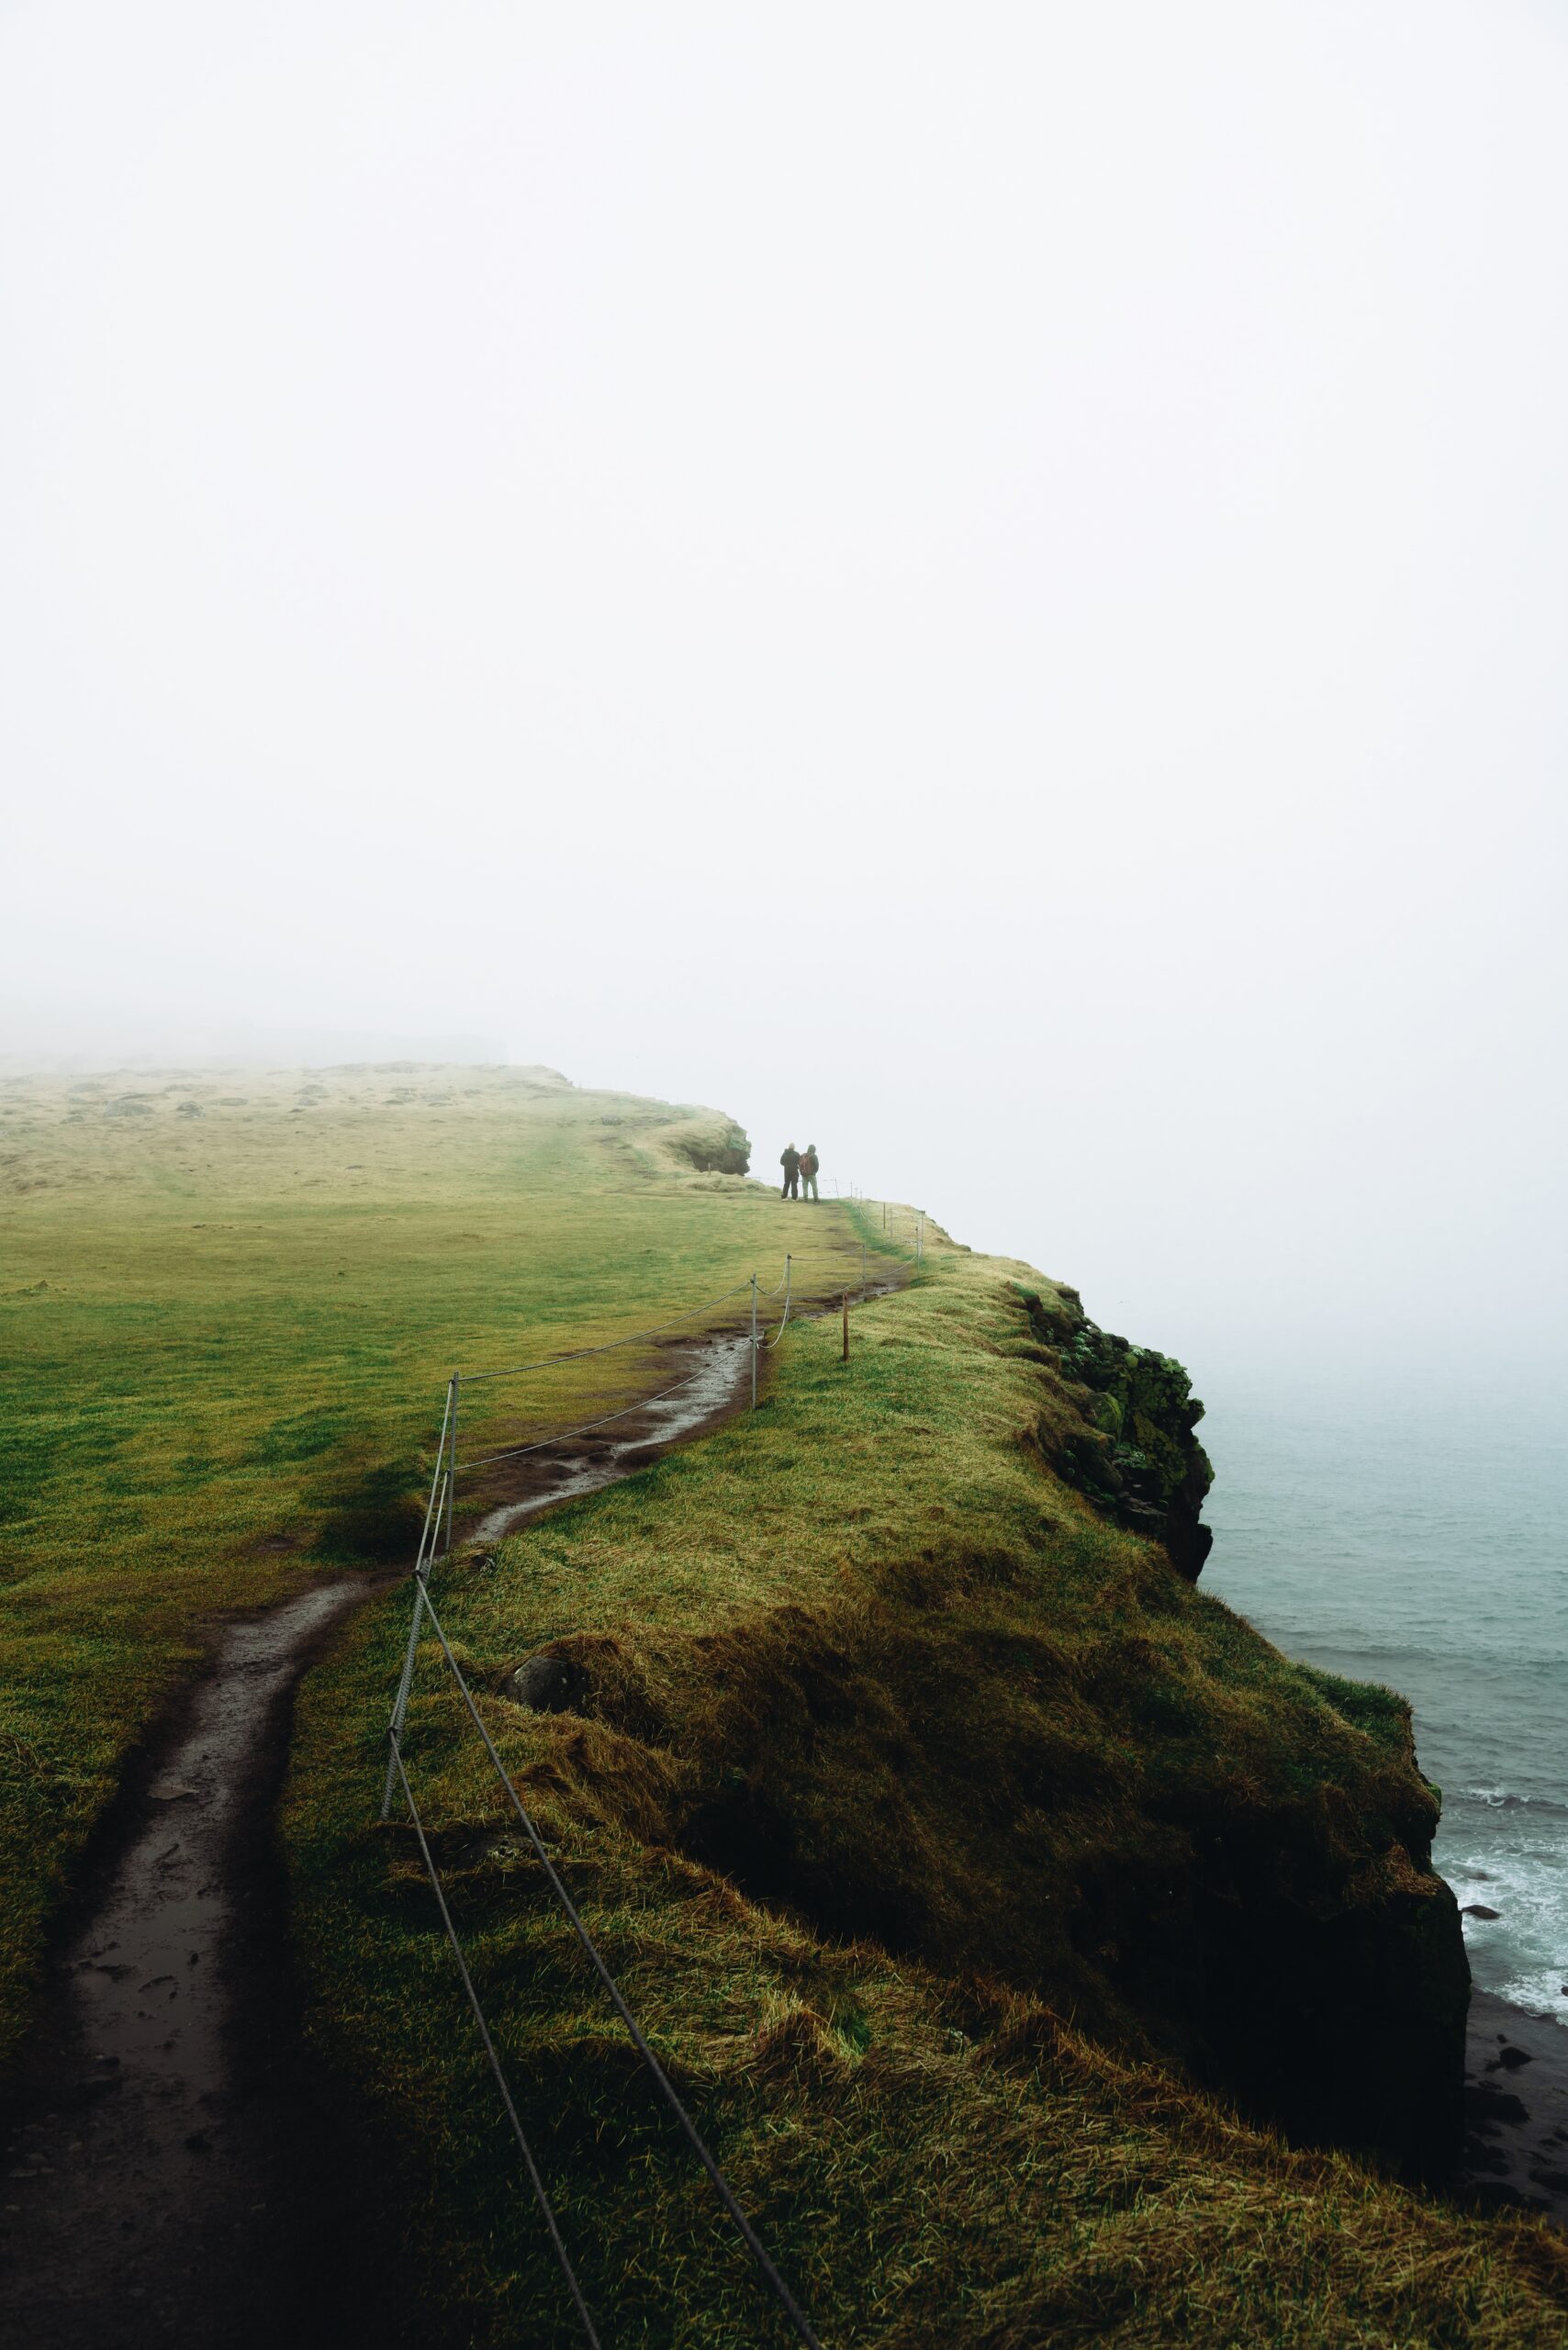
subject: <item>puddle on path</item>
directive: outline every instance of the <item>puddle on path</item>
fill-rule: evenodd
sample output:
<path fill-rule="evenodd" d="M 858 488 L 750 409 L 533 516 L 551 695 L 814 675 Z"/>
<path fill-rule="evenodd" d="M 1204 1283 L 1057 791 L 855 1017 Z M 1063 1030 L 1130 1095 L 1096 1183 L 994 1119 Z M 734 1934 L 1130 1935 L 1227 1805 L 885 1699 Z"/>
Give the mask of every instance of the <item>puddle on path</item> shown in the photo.
<path fill-rule="evenodd" d="M 564 1501 L 604 1488 L 646 1466 L 653 1454 L 694 1433 L 740 1402 L 749 1381 L 749 1338 L 743 1334 L 714 1337 L 683 1348 L 683 1356 L 700 1356 L 678 1391 L 628 1413 L 614 1435 L 599 1432 L 576 1441 L 578 1450 L 564 1441 L 532 1456 L 532 1475 L 542 1480 L 538 1490 L 491 1507 L 464 1539 L 482 1544 L 497 1541 L 532 1516 Z"/>
<path fill-rule="evenodd" d="M 678 1391 L 636 1407 L 608 1426 L 580 1438 L 548 1442 L 518 1461 L 512 1471 L 520 1489 L 505 1500 L 492 1502 L 474 1524 L 465 1524 L 459 1509 L 459 1539 L 464 1545 L 495 1543 L 545 1509 L 610 1485 L 648 1465 L 656 1453 L 711 1426 L 746 1403 L 750 1378 L 750 1338 L 745 1331 L 683 1342 L 667 1349 L 671 1377 L 681 1381 Z M 818 1298 L 796 1307 L 791 1323 L 834 1318 L 840 1304 Z M 852 1293 L 856 1304 L 892 1294 L 903 1282 L 890 1277 L 868 1284 L 863 1295 Z M 774 1308 L 765 1331 L 759 1371 L 766 1381 L 772 1342 L 778 1329 Z"/>

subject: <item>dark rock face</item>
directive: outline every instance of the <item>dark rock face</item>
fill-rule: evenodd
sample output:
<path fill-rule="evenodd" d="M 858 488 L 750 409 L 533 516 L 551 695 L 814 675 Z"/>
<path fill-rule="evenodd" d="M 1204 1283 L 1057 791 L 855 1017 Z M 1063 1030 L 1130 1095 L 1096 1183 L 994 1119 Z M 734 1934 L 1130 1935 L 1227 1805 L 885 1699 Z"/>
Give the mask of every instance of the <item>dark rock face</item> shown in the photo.
<path fill-rule="evenodd" d="M 1194 1433 L 1204 1406 L 1192 1395 L 1190 1377 L 1178 1361 L 1102 1329 L 1084 1315 L 1075 1291 L 1060 1286 L 1049 1302 L 1034 1292 L 1019 1292 L 1036 1338 L 1064 1382 L 1076 1391 L 1084 1427 L 1054 1453 L 1053 1465 L 1058 1472 L 1116 1521 L 1161 1542 L 1180 1572 L 1195 1583 L 1212 1546 L 1213 1531 L 1201 1522 L 1201 1511 L 1213 1480 L 1213 1469 Z"/>
<path fill-rule="evenodd" d="M 1568 2230 L 1568 2036 L 1550 2017 L 1530 2015 L 1479 1990 L 1473 1997 L 1469 2020 L 1462 2185 L 1485 2207 L 1534 2210 Z"/>
<path fill-rule="evenodd" d="M 1377 1872 L 1386 1882 L 1361 1885 L 1358 1900 L 1291 1885 L 1279 1855 L 1260 1849 L 1226 1855 L 1232 1865 L 1195 1886 L 1194 1919 L 1202 1949 L 1203 1983 L 1193 2011 L 1207 2049 L 1197 2068 L 1253 2113 L 1278 2122 L 1294 2141 L 1366 2150 L 1392 2158 L 1405 2177 L 1438 2187 L 1452 2179 L 1462 2143 L 1464 2042 L 1471 1980 L 1452 1896 L 1442 1882 L 1417 1870 L 1398 1847 Z"/>

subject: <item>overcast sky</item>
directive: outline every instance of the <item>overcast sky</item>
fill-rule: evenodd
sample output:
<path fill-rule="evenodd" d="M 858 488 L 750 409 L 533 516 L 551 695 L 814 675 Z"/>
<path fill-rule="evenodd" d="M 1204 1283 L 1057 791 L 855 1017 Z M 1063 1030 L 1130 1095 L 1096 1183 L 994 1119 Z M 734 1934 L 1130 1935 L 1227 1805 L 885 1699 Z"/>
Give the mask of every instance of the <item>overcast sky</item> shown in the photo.
<path fill-rule="evenodd" d="M 0 0 L 0 736 L 8 803 L 2 957 L 10 1058 L 170 1057 L 279 1040 L 478 1036 L 577 1078 L 732 1108 L 771 1163 L 785 1139 L 817 1139 L 830 1171 L 929 1205 L 960 1235 L 1077 1280 L 1102 1319 L 1220 1367 L 1267 1359 L 1543 1363 L 1562 1346 L 1564 779 L 1568 736 L 1568 8 L 1540 0 L 1031 0 L 1028 6 L 669 6 Z"/>

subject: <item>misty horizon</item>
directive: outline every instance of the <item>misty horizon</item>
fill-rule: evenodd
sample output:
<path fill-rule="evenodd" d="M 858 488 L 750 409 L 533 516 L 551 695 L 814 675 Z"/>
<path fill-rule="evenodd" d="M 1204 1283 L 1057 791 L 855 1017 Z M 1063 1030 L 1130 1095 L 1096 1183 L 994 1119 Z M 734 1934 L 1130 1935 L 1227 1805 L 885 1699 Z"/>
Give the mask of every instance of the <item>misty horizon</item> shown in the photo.
<path fill-rule="evenodd" d="M 1558 1380 L 1562 1369 L 1563 632 L 1568 615 L 1568 300 L 1557 252 L 1568 202 L 1568 26 L 1533 4 L 1199 8 L 796 12 L 785 25 L 697 6 L 514 18 L 469 0 L 429 17 L 341 0 L 220 24 L 185 0 L 127 16 L 84 0 L 0 19 L 0 470 L 9 522 L 0 568 L 9 676 L 0 711 L 14 884 L 0 960 L 6 1069 L 323 1034 L 415 1047 L 325 1058 L 445 1058 L 454 1042 L 737 1117 L 762 1165 L 802 1125 L 867 1190 L 921 1201 L 957 1233 L 1071 1279 L 1108 1321 L 1193 1359 Z"/>

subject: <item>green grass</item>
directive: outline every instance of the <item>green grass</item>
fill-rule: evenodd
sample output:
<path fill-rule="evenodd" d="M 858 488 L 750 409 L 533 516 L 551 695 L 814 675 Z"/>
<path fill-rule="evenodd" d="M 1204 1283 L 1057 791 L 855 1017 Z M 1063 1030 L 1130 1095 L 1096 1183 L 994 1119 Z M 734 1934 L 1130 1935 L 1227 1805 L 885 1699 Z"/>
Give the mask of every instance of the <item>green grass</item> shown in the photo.
<path fill-rule="evenodd" d="M 411 1555 L 414 1506 L 449 1371 L 612 1337 L 730 1286 L 801 1238 L 800 1211 L 734 1178 L 682 1170 L 681 1145 L 722 1143 L 725 1120 L 614 1094 L 578 1092 L 543 1072 L 380 1069 L 313 1076 L 10 1081 L 0 1086 L 0 1398 L 6 1432 L 0 1494 L 0 1830 L 9 1866 L 0 1924 L 0 2062 L 23 2030 L 49 1916 L 126 1756 L 190 1667 L 217 1616 L 275 1599 L 336 1564 L 375 1572 Z M 495 1393 L 490 1426 L 586 1416 L 657 1383 L 659 1362 L 633 1350 Z M 813 1235 L 845 1234 L 844 1216 L 824 1202 Z"/>
<path fill-rule="evenodd" d="M 1255 1864 L 1260 1904 L 1284 1865 L 1339 1919 L 1437 1915 L 1443 1896 L 1423 1871 L 1435 1803 L 1414 1767 L 1403 1701 L 1294 1668 L 1053 1474 L 1078 1409 L 1019 1298 L 1027 1269 L 967 1256 L 937 1236 L 920 1282 L 857 1313 L 848 1368 L 831 1324 L 797 1327 L 774 1357 L 760 1412 L 438 1577 L 437 1594 L 493 1729 L 612 1965 L 833 2350 L 1056 2344 L 1544 2345 L 1568 2343 L 1568 2258 L 1546 2229 L 1446 2211 L 1344 2156 L 1293 2153 L 1193 2086 L 1192 2003 L 1164 1900 L 1216 1825 Z M 0 1093 L 8 1478 L 0 1745 L 9 1897 L 0 1931 L 0 2027 L 15 2044 L 50 1910 L 125 1757 L 225 1611 L 265 1603 L 345 1562 L 372 1576 L 405 1545 L 448 1372 L 613 1336 L 778 1260 L 808 1226 L 762 1188 L 682 1169 L 680 1142 L 722 1154 L 724 1121 L 508 1072 L 373 1072 L 311 1080 L 13 1086 Z M 407 1628 L 405 1596 L 374 1598 L 305 1688 L 284 1825 L 312 2037 L 379 2123 L 386 2199 L 411 2258 L 407 2333 L 441 2347 L 573 2340 L 407 1829 L 375 1824 L 386 1705 Z M 409 1717 L 409 1753 L 480 1986 L 609 2342 L 704 2346 L 782 2338 L 591 1986 L 426 1649 Z M 498 1389 L 470 1427 L 517 1435 L 604 1410 L 662 1376 L 654 1350 L 569 1366 L 519 1393 Z M 530 1718 L 488 1694 L 492 1678 L 545 1642 L 577 1668 L 576 1711 Z M 856 1259 L 847 1214 L 824 1203 L 810 1230 L 842 1251 L 823 1290 Z"/>
<path fill-rule="evenodd" d="M 437 1578 L 437 1601 L 498 1743 L 595 1933 L 827 2341 L 839 2345 L 1128 2344 L 1544 2344 L 1568 2341 L 1568 2247 L 1533 2223 L 1464 2219 L 1341 2157 L 1293 2153 L 1196 2090 L 1178 2068 L 1191 1982 L 1161 1983 L 1160 1888 L 1192 1869 L 1195 1835 L 1260 1831 L 1347 1914 L 1439 1913 L 1449 1897 L 1420 1868 L 1436 1807 L 1413 1764 L 1404 1701 L 1300 1671 L 1053 1478 L 1041 1449 L 1063 1398 L 1042 1368 L 1008 1267 L 938 1246 L 914 1289 L 857 1313 L 851 1365 L 821 1324 L 787 1338 L 762 1410 Z M 320 2043 L 386 2120 L 428 2300 L 412 2329 L 461 2344 L 571 2339 L 407 1828 L 373 1822 L 385 1710 L 408 1619 L 402 1596 L 375 1606 L 306 1689 L 286 1822 Z M 408 1752 L 479 1985 L 608 2337 L 644 2344 L 773 2340 L 743 2261 L 603 2009 L 428 1642 L 409 1717 Z M 511 1664 L 546 1643 L 580 1674 L 572 1712 L 532 1717 L 487 1693 Z M 1124 1949 L 1098 1938 L 1126 1900 Z"/>

